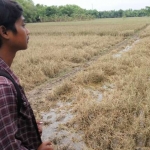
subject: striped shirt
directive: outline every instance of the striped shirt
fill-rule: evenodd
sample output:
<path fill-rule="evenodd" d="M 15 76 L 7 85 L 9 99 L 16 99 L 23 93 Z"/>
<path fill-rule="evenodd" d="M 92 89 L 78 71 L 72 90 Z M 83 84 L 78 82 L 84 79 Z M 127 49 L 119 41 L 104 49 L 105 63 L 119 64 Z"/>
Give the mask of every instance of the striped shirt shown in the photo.
<path fill-rule="evenodd" d="M 0 150 L 36 150 L 41 143 L 41 140 L 37 127 L 34 115 L 29 103 L 22 88 L 19 83 L 18 79 L 10 69 L 8 65 L 0 58 L 0 69 L 5 71 L 10 74 L 15 81 L 18 85 L 20 89 L 22 97 L 23 103 L 23 104 L 20 109 L 20 111 L 18 114 L 17 103 L 17 92 L 12 82 L 8 79 L 6 77 L 0 76 Z"/>

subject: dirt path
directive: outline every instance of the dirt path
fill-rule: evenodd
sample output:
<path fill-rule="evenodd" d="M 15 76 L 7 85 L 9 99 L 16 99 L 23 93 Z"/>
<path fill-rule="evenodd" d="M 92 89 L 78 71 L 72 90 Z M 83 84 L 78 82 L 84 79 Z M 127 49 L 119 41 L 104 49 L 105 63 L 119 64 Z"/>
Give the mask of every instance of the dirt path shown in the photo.
<path fill-rule="evenodd" d="M 72 103 L 70 102 L 62 102 L 58 101 L 55 105 L 55 107 L 48 108 L 47 110 L 39 110 L 43 113 L 41 113 L 42 119 L 45 122 L 47 122 L 47 126 L 44 128 L 42 138 L 44 140 L 50 140 L 54 142 L 57 145 L 55 149 L 58 150 L 88 150 L 88 149 L 82 139 L 82 133 L 81 133 L 74 131 L 69 131 L 63 127 L 61 126 L 64 124 L 68 121 L 73 118 L 73 114 L 71 113 Z M 42 105 L 43 101 L 52 90 L 54 88 L 58 85 L 61 84 L 67 77 L 67 79 L 72 78 L 79 72 L 90 66 L 92 63 L 102 56 L 102 55 L 94 57 L 91 60 L 78 67 L 73 68 L 71 71 L 57 78 L 50 80 L 29 92 L 28 91 L 27 96 L 33 107 L 35 110 L 37 105 Z M 114 50 L 119 51 L 117 52 L 122 51 L 122 47 L 123 47 L 127 48 L 132 47 L 133 43 L 136 44 L 135 40 L 136 42 L 140 38 L 136 35 L 133 36 L 121 42 L 110 48 L 106 51 L 104 55 Z M 38 103 L 40 102 L 41 104 Z"/>

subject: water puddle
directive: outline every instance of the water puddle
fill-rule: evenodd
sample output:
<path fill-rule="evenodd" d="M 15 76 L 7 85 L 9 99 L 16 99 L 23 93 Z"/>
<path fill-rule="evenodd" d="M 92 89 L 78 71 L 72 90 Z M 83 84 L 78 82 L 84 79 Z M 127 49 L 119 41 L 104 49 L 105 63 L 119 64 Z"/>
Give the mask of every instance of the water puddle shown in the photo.
<path fill-rule="evenodd" d="M 71 131 L 65 126 L 64 125 L 74 117 L 72 113 L 71 114 L 71 109 L 64 109 L 67 107 L 71 107 L 71 103 L 67 102 L 58 102 L 56 108 L 50 110 L 50 112 L 42 114 L 43 120 L 46 124 L 46 126 L 43 130 L 42 136 L 42 140 L 45 141 L 49 140 L 53 142 L 56 146 L 58 148 L 54 148 L 60 150 L 65 148 L 68 150 L 82 150 L 86 148 L 86 146 L 84 142 L 83 143 L 82 135 L 84 134 L 73 131 Z"/>
<path fill-rule="evenodd" d="M 120 58 L 121 57 L 123 53 L 130 51 L 134 45 L 138 42 L 139 42 L 139 39 L 137 39 L 131 46 L 127 45 L 129 46 L 125 46 L 127 47 L 116 54 L 113 55 L 113 58 Z"/>
<path fill-rule="evenodd" d="M 88 90 L 92 93 L 90 94 L 93 94 L 96 100 L 96 102 L 101 102 L 103 99 L 103 93 L 97 90 L 91 89 Z M 116 87 L 112 84 L 107 84 L 102 87 L 102 89 L 106 90 L 104 91 L 112 90 Z"/>
<path fill-rule="evenodd" d="M 85 143 L 84 144 L 83 137 L 84 133 L 81 132 L 83 131 L 76 131 L 73 129 L 67 127 L 66 124 L 73 119 L 74 115 L 72 112 L 73 104 L 72 102 L 58 102 L 55 108 L 50 109 L 50 111 L 41 113 L 42 119 L 45 123 L 42 135 L 42 140 L 44 141 L 48 141 L 48 140 L 52 141 L 55 145 L 55 150 L 88 150 Z M 96 101 L 99 103 L 103 100 L 103 94 L 101 91 L 92 89 L 88 89 L 91 93 Z M 104 90 L 110 90 L 114 88 L 115 87 L 111 84 L 107 84 L 102 87 Z"/>
<path fill-rule="evenodd" d="M 103 94 L 101 92 L 93 90 L 90 91 L 94 94 L 95 97 L 96 95 L 96 100 L 97 102 L 101 102 L 103 98 Z"/>

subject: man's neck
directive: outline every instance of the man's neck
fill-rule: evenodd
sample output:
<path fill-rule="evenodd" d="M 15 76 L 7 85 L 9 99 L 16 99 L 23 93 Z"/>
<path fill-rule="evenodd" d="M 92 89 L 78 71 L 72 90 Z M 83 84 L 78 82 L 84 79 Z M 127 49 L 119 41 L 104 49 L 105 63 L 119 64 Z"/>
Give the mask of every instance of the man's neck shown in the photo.
<path fill-rule="evenodd" d="M 9 67 L 10 67 L 16 54 L 16 52 L 9 49 L 5 47 L 1 47 L 0 50 L 0 56 Z"/>

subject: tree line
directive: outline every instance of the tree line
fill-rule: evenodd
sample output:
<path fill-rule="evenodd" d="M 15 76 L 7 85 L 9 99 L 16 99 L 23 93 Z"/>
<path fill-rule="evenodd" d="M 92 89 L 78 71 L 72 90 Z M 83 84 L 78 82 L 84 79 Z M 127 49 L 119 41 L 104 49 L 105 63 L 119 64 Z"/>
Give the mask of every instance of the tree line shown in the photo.
<path fill-rule="evenodd" d="M 131 17 L 139 17 L 150 16 L 150 6 L 148 6 L 142 9 L 138 10 L 134 10 L 130 9 L 126 10 L 121 10 L 101 11 L 97 11 L 96 9 L 92 10 L 87 10 L 80 7 L 76 5 L 55 6 L 48 6 L 39 4 L 35 5 L 34 4 L 32 0 L 15 0 L 23 7 L 24 11 L 24 15 L 26 19 L 27 22 L 51 22 L 62 21 L 87 20 L 97 18 L 112 18 Z"/>

